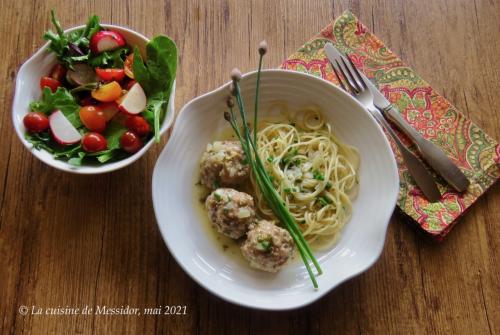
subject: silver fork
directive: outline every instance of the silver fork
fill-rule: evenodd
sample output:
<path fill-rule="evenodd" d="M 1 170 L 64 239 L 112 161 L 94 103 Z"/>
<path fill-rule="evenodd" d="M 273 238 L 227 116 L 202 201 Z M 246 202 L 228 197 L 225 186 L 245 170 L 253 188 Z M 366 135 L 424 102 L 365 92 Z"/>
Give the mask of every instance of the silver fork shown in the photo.
<path fill-rule="evenodd" d="M 349 67 L 342 57 L 340 64 L 337 58 L 335 64 L 331 63 L 335 74 L 342 88 L 358 100 L 387 131 L 393 138 L 401 154 L 410 174 L 414 179 L 417 186 L 421 189 L 423 193 L 430 202 L 440 201 L 441 195 L 434 179 L 432 175 L 421 160 L 414 155 L 401 141 L 381 113 L 375 106 L 373 101 L 374 97 L 361 76 L 355 66 Z M 345 80 L 343 82 L 340 73 Z"/>

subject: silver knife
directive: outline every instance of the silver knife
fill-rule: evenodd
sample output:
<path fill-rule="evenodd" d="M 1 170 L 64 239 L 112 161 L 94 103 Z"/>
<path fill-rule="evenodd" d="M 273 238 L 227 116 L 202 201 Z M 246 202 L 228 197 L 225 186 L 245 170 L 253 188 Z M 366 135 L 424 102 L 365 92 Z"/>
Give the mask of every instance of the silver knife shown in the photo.
<path fill-rule="evenodd" d="M 368 87 L 374 96 L 374 105 L 378 108 L 393 122 L 416 144 L 418 149 L 422 156 L 433 169 L 438 173 L 455 189 L 459 192 L 465 191 L 468 187 L 470 183 L 464 174 L 448 157 L 441 149 L 426 139 L 408 123 L 401 115 L 397 108 L 388 101 L 385 97 L 372 83 L 364 74 L 360 72 L 366 81 Z"/>
<path fill-rule="evenodd" d="M 374 97 L 374 105 L 387 117 L 393 122 L 416 144 L 418 149 L 422 156 L 432 168 L 444 178 L 446 182 L 459 192 L 465 191 L 468 187 L 470 183 L 464 174 L 446 155 L 441 149 L 427 140 L 409 124 L 405 120 L 395 106 L 390 103 L 385 97 L 363 73 L 359 71 Z"/>

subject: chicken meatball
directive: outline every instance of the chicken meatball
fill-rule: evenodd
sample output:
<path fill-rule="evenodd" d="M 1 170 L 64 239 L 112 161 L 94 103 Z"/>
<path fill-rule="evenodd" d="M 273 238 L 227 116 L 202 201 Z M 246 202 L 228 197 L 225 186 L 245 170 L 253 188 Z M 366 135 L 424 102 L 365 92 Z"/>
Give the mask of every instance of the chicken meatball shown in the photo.
<path fill-rule="evenodd" d="M 284 266 L 293 255 L 294 251 L 294 245 L 292 237 L 287 230 L 277 226 L 271 222 L 266 220 L 261 220 L 256 224 L 251 225 L 247 235 L 246 241 L 242 244 L 241 249 L 243 256 L 249 261 L 251 266 L 258 269 L 269 272 L 277 272 Z"/>
<path fill-rule="evenodd" d="M 219 188 L 211 193 L 207 198 L 205 203 L 210 220 L 219 232 L 233 239 L 237 239 L 245 235 L 249 226 L 255 219 L 255 209 L 252 195 L 229 188 Z"/>
<path fill-rule="evenodd" d="M 202 157 L 200 167 L 200 179 L 201 183 L 211 189 L 217 188 L 221 186 L 229 187 L 239 185 L 247 179 L 249 175 L 249 167 L 245 160 L 245 156 L 240 143 L 237 141 L 216 141 L 208 146 Z"/>

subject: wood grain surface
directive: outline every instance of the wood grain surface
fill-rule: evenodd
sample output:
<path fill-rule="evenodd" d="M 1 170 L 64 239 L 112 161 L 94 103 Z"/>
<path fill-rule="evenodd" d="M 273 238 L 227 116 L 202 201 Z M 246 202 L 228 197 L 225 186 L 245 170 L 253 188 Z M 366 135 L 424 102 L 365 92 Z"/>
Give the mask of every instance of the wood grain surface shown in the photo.
<path fill-rule="evenodd" d="M 208 293 L 185 274 L 170 255 L 157 228 L 151 202 L 151 177 L 154 164 L 167 139 L 163 140 L 132 166 L 110 174 L 91 177 L 62 173 L 42 164 L 23 147 L 12 129 L 11 110 L 14 82 L 19 65 L 43 44 L 42 33 L 50 26 L 49 9 L 55 8 L 64 28 L 82 24 L 91 13 L 99 14 L 104 22 L 127 26 L 148 36 L 165 32 L 177 42 L 180 56 L 177 83 L 176 110 L 195 96 L 213 89 L 227 80 L 232 67 L 239 66 L 242 71 L 253 70 L 257 64 L 255 49 L 261 39 L 268 39 L 270 50 L 266 66 L 274 67 L 343 11 L 349 8 L 393 50 L 446 97 L 496 139 L 500 141 L 500 4 L 499 0 L 346 1 L 300 0 L 250 1 L 181 1 L 136 0 L 79 1 L 0 0 L 0 184 L 0 334 L 150 334 L 267 334 L 500 334 L 500 225 L 499 186 L 495 186 L 470 210 L 442 244 L 429 243 L 394 214 L 381 258 L 370 270 L 342 285 L 313 305 L 299 310 L 275 313 L 250 310 L 229 304 Z M 42 307 L 127 306 L 142 308 L 185 304 L 187 316 L 73 316 L 21 315 L 18 311 L 21 305 Z"/>

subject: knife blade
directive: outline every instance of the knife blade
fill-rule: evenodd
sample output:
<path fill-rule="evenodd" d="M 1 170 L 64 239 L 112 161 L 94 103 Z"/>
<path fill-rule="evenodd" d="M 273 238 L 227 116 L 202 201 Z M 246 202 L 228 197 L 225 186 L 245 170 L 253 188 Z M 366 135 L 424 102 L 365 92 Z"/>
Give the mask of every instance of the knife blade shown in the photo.
<path fill-rule="evenodd" d="M 465 191 L 468 187 L 470 183 L 465 175 L 448 157 L 441 149 L 426 139 L 407 122 L 401 115 L 397 108 L 389 102 L 386 98 L 370 80 L 369 80 L 360 69 L 360 73 L 374 98 L 374 105 L 415 143 L 422 156 L 432 168 L 444 178 L 453 188 L 459 192 Z M 324 49 L 326 54 L 331 62 L 337 57 L 345 57 L 333 44 L 327 43 Z"/>

